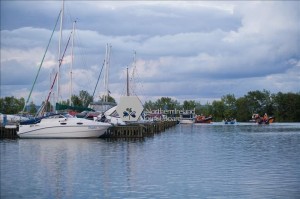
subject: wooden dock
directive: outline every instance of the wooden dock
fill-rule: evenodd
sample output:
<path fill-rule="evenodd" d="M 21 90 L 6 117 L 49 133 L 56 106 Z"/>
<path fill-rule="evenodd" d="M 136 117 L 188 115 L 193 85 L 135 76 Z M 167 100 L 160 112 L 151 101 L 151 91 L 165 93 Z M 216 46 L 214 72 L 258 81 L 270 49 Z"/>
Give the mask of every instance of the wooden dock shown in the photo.
<path fill-rule="evenodd" d="M 128 125 L 120 126 L 114 126 L 109 128 L 100 138 L 142 138 L 155 135 L 157 133 L 158 133 L 162 132 L 171 127 L 175 126 L 178 122 L 176 121 L 157 121 L 159 122 L 140 123 Z M 0 139 L 15 139 L 19 138 L 17 134 L 18 129 L 18 125 L 14 129 L 12 125 L 11 128 L 6 128 L 2 126 L 0 126 Z"/>
<path fill-rule="evenodd" d="M 0 139 L 14 139 L 18 138 L 17 131 L 18 131 L 18 127 L 16 125 L 15 128 L 5 128 L 4 126 L 0 126 Z"/>

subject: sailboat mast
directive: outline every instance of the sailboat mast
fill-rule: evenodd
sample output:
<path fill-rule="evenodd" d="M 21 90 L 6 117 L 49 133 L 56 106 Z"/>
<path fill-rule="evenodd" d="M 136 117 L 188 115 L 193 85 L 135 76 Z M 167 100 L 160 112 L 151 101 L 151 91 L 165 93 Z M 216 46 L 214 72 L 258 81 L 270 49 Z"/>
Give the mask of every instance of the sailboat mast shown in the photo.
<path fill-rule="evenodd" d="M 106 98 L 107 90 L 107 76 L 108 60 L 107 61 L 108 53 L 108 44 L 106 44 L 105 59 L 105 66 L 104 64 L 105 68 L 104 81 L 104 90 L 103 101 L 106 102 L 107 102 Z"/>
<path fill-rule="evenodd" d="M 107 96 L 106 101 L 107 102 L 108 102 L 109 90 L 109 86 L 108 88 L 109 82 L 109 75 L 110 61 L 111 46 L 109 43 L 108 48 L 108 55 L 107 59 L 108 61 L 107 65 L 106 78 L 106 98 Z"/>
<path fill-rule="evenodd" d="M 127 96 L 130 96 L 129 89 L 129 77 L 128 66 L 127 68 Z"/>
<path fill-rule="evenodd" d="M 59 62 L 62 62 L 61 53 L 61 46 L 62 32 L 63 24 L 64 8 L 64 0 L 62 2 L 62 5 L 61 17 L 60 26 L 60 34 L 59 38 L 58 55 L 58 69 L 57 86 L 57 102 L 59 102 L 60 92 L 60 67 L 61 63 Z"/>
<path fill-rule="evenodd" d="M 31 96 L 33 90 L 39 74 L 41 68 L 44 61 L 44 59 L 48 50 L 50 44 L 54 33 L 56 28 L 57 24 L 58 23 L 61 12 L 60 12 L 57 19 L 54 27 L 50 38 L 47 46 L 43 57 L 41 62 L 36 76 L 31 89 L 27 99 L 24 105 L 22 112 L 24 112 Z"/>
<path fill-rule="evenodd" d="M 105 68 L 104 81 L 104 89 L 105 89 L 104 93 L 104 97 L 103 101 L 106 102 L 108 102 L 109 89 L 108 88 L 109 72 L 110 63 L 110 59 L 111 45 L 110 46 L 107 42 L 106 48 L 105 59 L 105 66 L 104 64 Z"/>
<path fill-rule="evenodd" d="M 74 55 L 73 51 L 74 45 L 75 29 L 76 19 L 73 23 L 72 38 L 72 43 L 71 58 L 71 63 L 70 78 L 70 106 L 72 106 L 72 91 L 73 87 L 72 76 L 73 65 L 74 59 Z"/>

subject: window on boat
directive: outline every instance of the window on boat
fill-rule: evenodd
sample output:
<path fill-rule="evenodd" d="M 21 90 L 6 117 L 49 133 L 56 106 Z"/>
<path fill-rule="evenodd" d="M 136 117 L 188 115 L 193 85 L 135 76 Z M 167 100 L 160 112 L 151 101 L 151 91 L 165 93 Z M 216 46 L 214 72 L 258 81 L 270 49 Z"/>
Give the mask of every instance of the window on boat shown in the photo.
<path fill-rule="evenodd" d="M 59 123 L 62 125 L 66 125 L 68 123 L 61 122 L 63 123 Z"/>
<path fill-rule="evenodd" d="M 80 125 L 84 124 L 81 122 L 76 123 L 79 125 Z"/>

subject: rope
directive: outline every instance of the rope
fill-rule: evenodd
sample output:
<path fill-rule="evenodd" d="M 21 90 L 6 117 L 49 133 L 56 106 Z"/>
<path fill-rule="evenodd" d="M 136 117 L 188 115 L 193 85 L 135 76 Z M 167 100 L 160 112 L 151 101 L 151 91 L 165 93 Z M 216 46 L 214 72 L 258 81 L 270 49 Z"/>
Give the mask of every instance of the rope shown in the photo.
<path fill-rule="evenodd" d="M 47 46 L 43 57 L 41 62 L 36 76 L 32 86 L 31 90 L 27 99 L 26 103 L 24 104 L 23 111 L 24 112 L 27 105 L 31 96 L 32 92 L 34 87 L 40 71 L 45 57 L 49 47 L 51 41 L 55 30 L 60 16 L 62 11 L 62 9 L 59 13 L 58 17 L 57 19 L 53 30 L 49 41 Z"/>
<path fill-rule="evenodd" d="M 94 89 L 93 95 L 92 96 L 94 100 L 94 96 L 99 80 L 102 73 L 103 68 L 105 64 L 105 60 L 104 60 L 100 73 L 98 77 L 98 79 L 96 85 Z"/>

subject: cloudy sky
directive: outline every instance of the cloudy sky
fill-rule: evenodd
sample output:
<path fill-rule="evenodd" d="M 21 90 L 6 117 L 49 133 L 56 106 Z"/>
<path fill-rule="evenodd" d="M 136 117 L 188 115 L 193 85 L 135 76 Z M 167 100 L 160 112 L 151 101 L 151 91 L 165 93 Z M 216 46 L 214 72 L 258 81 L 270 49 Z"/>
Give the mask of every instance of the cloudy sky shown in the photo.
<path fill-rule="evenodd" d="M 129 67 L 132 77 L 131 92 L 140 97 L 142 101 L 155 100 L 162 97 L 170 97 L 181 102 L 185 100 L 194 100 L 202 104 L 216 100 L 227 94 L 233 94 L 237 97 L 242 97 L 250 91 L 266 89 L 272 93 L 283 92 L 300 92 L 300 1 L 294 1 L 132 1 L 65 1 L 62 46 L 64 50 L 71 31 L 73 21 L 77 20 L 74 40 L 73 93 L 77 95 L 80 90 L 85 90 L 92 94 L 102 67 L 107 42 L 111 45 L 109 84 L 111 95 L 118 101 L 120 96 L 124 95 L 126 90 L 126 67 Z M 62 5 L 61 1 L 1 1 L 1 97 L 10 96 L 27 98 L 42 59 Z M 58 47 L 59 25 L 57 25 L 30 100 L 37 104 L 41 103 L 47 96 L 53 77 L 58 67 Z M 66 100 L 70 92 L 71 48 L 69 44 L 61 68 L 61 99 Z M 98 100 L 104 90 L 103 72 L 96 93 L 95 100 Z M 136 52 L 136 66 L 133 72 L 134 53 Z"/>

